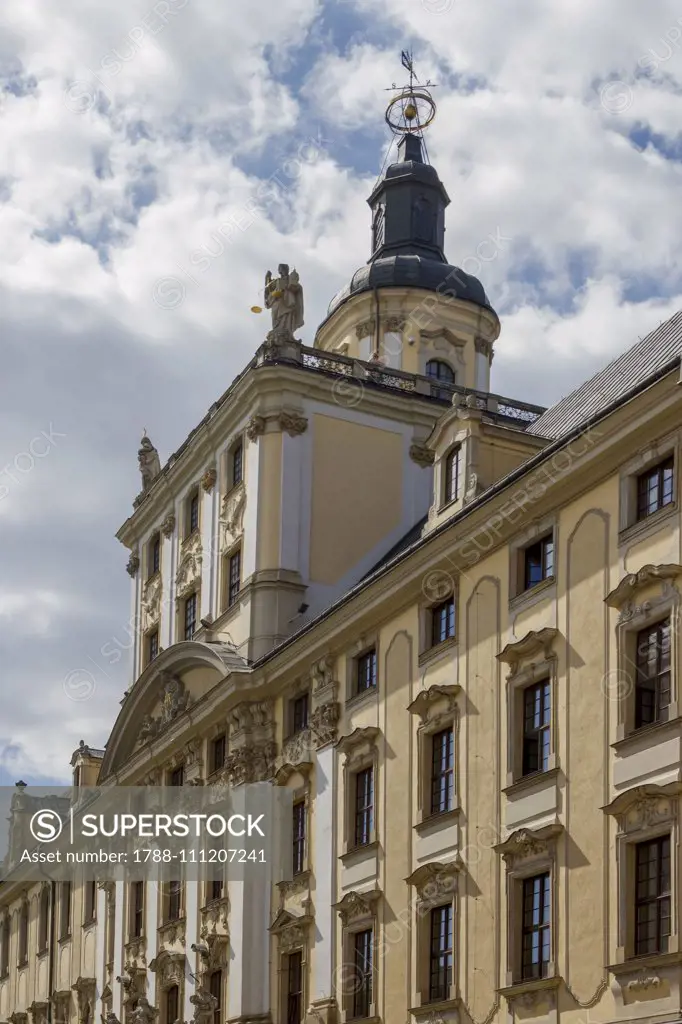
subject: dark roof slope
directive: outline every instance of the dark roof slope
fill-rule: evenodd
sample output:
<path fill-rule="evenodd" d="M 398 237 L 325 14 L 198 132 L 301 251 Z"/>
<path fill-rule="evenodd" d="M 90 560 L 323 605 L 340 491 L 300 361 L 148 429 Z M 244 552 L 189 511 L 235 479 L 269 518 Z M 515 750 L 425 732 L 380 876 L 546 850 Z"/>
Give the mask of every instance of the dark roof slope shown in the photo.
<path fill-rule="evenodd" d="M 612 361 L 595 375 L 566 397 L 550 408 L 527 428 L 527 432 L 550 438 L 558 438 L 625 396 L 648 377 L 660 370 L 682 351 L 682 310 L 661 324 L 643 339 Z"/>

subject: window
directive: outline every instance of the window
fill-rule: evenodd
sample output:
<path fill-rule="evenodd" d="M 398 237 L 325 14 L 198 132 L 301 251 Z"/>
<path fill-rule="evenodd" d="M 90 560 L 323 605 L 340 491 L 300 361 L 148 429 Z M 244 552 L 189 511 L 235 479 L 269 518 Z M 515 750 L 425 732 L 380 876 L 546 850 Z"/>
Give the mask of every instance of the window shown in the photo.
<path fill-rule="evenodd" d="M 451 904 L 432 909 L 430 916 L 430 940 L 429 981 L 429 1001 L 441 1001 L 449 998 L 453 974 L 453 908 Z"/>
<path fill-rule="evenodd" d="M 70 936 L 71 932 L 71 882 L 62 882 L 60 892 L 60 926 L 59 933 L 60 939 L 64 939 Z"/>
<path fill-rule="evenodd" d="M 39 906 L 38 941 L 38 952 L 42 953 L 46 951 L 48 947 L 49 937 L 50 897 L 50 892 L 46 884 L 41 891 Z"/>
<path fill-rule="evenodd" d="M 161 545 L 160 535 L 156 533 L 149 542 L 148 557 L 148 579 L 160 571 Z"/>
<path fill-rule="evenodd" d="M 358 772 L 355 776 L 355 828 L 354 832 L 355 846 L 367 845 L 372 841 L 373 827 L 373 773 L 373 768 L 371 766 Z"/>
<path fill-rule="evenodd" d="M 130 919 L 129 926 L 131 938 L 138 938 L 142 936 L 144 923 L 144 881 L 137 881 L 131 884 L 130 891 Z"/>
<path fill-rule="evenodd" d="M 454 800 L 454 734 L 452 728 L 448 728 L 433 735 L 432 740 L 431 802 L 431 814 L 445 813 L 453 808 Z"/>
<path fill-rule="evenodd" d="M 541 582 L 552 577 L 554 572 L 553 534 L 549 534 L 539 541 L 527 547 L 523 552 L 524 562 L 524 572 L 523 589 L 527 590 Z"/>
<path fill-rule="evenodd" d="M 221 769 L 225 765 L 226 749 L 226 735 L 222 734 L 212 740 L 210 748 L 210 772 L 213 773 Z"/>
<path fill-rule="evenodd" d="M 460 461 L 461 447 L 459 445 L 449 451 L 445 458 L 444 475 L 443 500 L 444 504 L 458 499 L 460 469 Z"/>
<path fill-rule="evenodd" d="M 223 895 L 223 883 L 222 879 L 214 879 L 209 882 L 208 891 L 208 902 L 222 899 Z"/>
<path fill-rule="evenodd" d="M 670 618 L 637 633 L 636 644 L 635 703 L 635 728 L 667 720 L 671 693 L 671 651 Z"/>
<path fill-rule="evenodd" d="M 0 930 L 0 977 L 6 977 L 9 973 L 10 951 L 10 936 L 11 934 L 9 917 L 6 911 Z"/>
<path fill-rule="evenodd" d="M 180 787 L 184 785 L 184 766 L 181 765 L 169 772 L 168 781 L 168 785 L 174 787 Z"/>
<path fill-rule="evenodd" d="M 522 979 L 539 979 L 547 976 L 550 959 L 550 873 L 547 872 L 522 880 Z"/>
<path fill-rule="evenodd" d="M 547 771 L 549 767 L 550 751 L 551 699 L 550 680 L 545 680 L 525 688 L 523 692 L 523 729 L 522 774 L 524 776 L 538 772 Z"/>
<path fill-rule="evenodd" d="M 655 953 L 664 953 L 668 951 L 668 940 L 671 929 L 671 882 L 670 859 L 670 836 L 666 835 L 636 845 L 635 944 L 635 955 L 643 955 Z"/>
<path fill-rule="evenodd" d="M 243 481 L 243 446 L 241 441 L 234 446 L 231 455 L 231 480 L 232 486 L 236 486 Z"/>
<path fill-rule="evenodd" d="M 173 985 L 167 990 L 165 1002 L 166 1014 L 166 1024 L 174 1024 L 178 1020 L 179 1002 L 179 990 L 177 985 Z"/>
<path fill-rule="evenodd" d="M 353 963 L 354 969 L 353 976 L 352 1019 L 370 1017 L 373 991 L 373 929 L 368 929 L 353 934 Z"/>
<path fill-rule="evenodd" d="M 302 951 L 296 951 L 287 956 L 287 995 L 286 1024 L 300 1024 L 302 1019 L 303 999 Z"/>
<path fill-rule="evenodd" d="M 674 460 L 672 455 L 665 460 L 637 477 L 637 520 L 642 520 L 664 507 L 672 503 L 674 499 L 673 485 L 674 477 Z"/>
<path fill-rule="evenodd" d="M 147 641 L 147 660 L 149 664 L 159 655 L 159 636 L 158 629 L 148 634 Z"/>
<path fill-rule="evenodd" d="M 186 536 L 188 536 L 198 529 L 199 525 L 199 493 L 198 489 L 191 494 L 188 500 L 187 507 L 187 521 Z"/>
<path fill-rule="evenodd" d="M 308 727 L 309 707 L 309 697 L 308 693 L 304 693 L 294 699 L 291 705 L 292 735 L 296 735 L 304 730 Z"/>
<path fill-rule="evenodd" d="M 222 971 L 218 970 L 211 972 L 209 979 L 209 992 L 217 1001 L 214 1007 L 213 1014 L 213 1024 L 221 1024 L 222 1016 Z"/>
<path fill-rule="evenodd" d="M 301 873 L 304 869 L 305 865 L 306 825 L 306 808 L 305 801 L 299 801 L 293 805 L 293 875 Z"/>
<path fill-rule="evenodd" d="M 180 919 L 182 911 L 182 882 L 175 880 L 168 882 L 168 892 L 166 921 L 171 922 Z"/>
<path fill-rule="evenodd" d="M 23 967 L 28 961 L 28 942 L 29 920 L 29 909 L 28 904 L 24 902 L 21 908 L 19 922 L 18 964 Z"/>
<path fill-rule="evenodd" d="M 194 592 L 186 599 L 184 607 L 184 640 L 191 640 L 196 629 L 197 607 L 197 596 Z"/>
<path fill-rule="evenodd" d="M 426 373 L 427 377 L 445 384 L 455 385 L 455 373 L 449 365 L 440 359 L 429 360 L 426 364 Z M 450 400 L 452 396 L 452 392 L 448 387 L 439 388 L 432 385 L 431 392 L 432 397 L 446 400 Z"/>
<path fill-rule="evenodd" d="M 232 607 L 237 601 L 240 591 L 241 563 L 241 550 L 237 549 L 228 559 L 228 607 Z"/>
<path fill-rule="evenodd" d="M 377 665 L 376 650 L 373 648 L 357 658 L 355 666 L 356 673 L 355 684 L 355 694 L 361 694 L 376 687 L 377 680 L 376 671 Z"/>
<path fill-rule="evenodd" d="M 455 636 L 455 608 L 454 595 L 445 601 L 435 606 L 431 610 L 431 646 L 435 646 L 450 638 Z"/>
<path fill-rule="evenodd" d="M 95 921 L 96 917 L 97 903 L 97 881 L 88 881 L 84 883 L 84 924 L 89 924 Z"/>

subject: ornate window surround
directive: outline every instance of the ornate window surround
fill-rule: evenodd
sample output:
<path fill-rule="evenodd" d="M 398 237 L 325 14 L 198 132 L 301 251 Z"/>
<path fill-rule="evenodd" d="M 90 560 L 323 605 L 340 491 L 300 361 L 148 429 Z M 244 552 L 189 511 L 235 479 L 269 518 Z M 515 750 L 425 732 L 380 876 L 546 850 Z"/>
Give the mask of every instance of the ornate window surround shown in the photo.
<path fill-rule="evenodd" d="M 413 1008 L 409 1011 L 418 1016 L 434 1009 L 449 1007 L 460 998 L 458 982 L 459 924 L 458 874 L 463 870 L 463 864 L 458 856 L 456 860 L 445 862 L 432 862 L 419 866 L 405 881 L 416 892 L 410 904 L 414 907 L 416 926 L 416 990 L 413 994 Z M 453 910 L 453 975 L 448 1000 L 435 1002 L 429 999 L 430 935 L 430 919 L 431 911 L 450 904 Z"/>
<path fill-rule="evenodd" d="M 357 933 L 372 929 L 372 1000 L 369 1016 L 362 1019 L 365 1024 L 374 1024 L 378 1019 L 377 999 L 378 983 L 378 963 L 377 952 L 379 948 L 378 933 L 377 905 L 382 896 L 381 890 L 375 888 L 368 891 L 349 891 L 334 907 L 340 916 L 342 931 L 340 948 L 341 960 L 339 975 L 343 977 L 343 968 L 347 963 L 351 968 L 345 976 L 354 978 L 354 938 Z M 345 1024 L 352 1019 L 352 1007 L 353 991 L 345 991 L 346 987 L 352 990 L 353 986 L 343 986 L 345 990 L 340 993 L 340 1012 L 341 1024 Z"/>
<path fill-rule="evenodd" d="M 418 790 L 417 821 L 414 827 L 419 832 L 421 826 L 441 824 L 445 827 L 449 826 L 460 812 L 459 783 L 460 711 L 456 700 L 462 689 L 458 684 L 436 684 L 425 690 L 421 690 L 408 707 L 408 711 L 420 719 L 417 731 L 417 776 Z M 454 743 L 454 783 L 453 806 L 450 810 L 441 814 L 430 814 L 432 751 L 432 735 L 452 727 Z"/>
<path fill-rule="evenodd" d="M 537 631 L 530 630 L 521 640 L 507 644 L 497 656 L 498 660 L 509 665 L 510 670 L 506 680 L 507 736 L 507 790 L 513 786 L 530 784 L 557 771 L 559 766 L 558 753 L 558 726 L 557 703 L 558 679 L 558 655 L 552 648 L 559 634 L 557 629 L 549 626 Z M 550 746 L 549 769 L 545 771 L 522 776 L 523 716 L 523 693 L 527 686 L 549 679 L 551 705 Z"/>
<path fill-rule="evenodd" d="M 675 581 L 682 576 L 682 566 L 675 564 L 648 565 L 623 578 L 616 588 L 607 595 L 604 602 L 610 607 L 620 611 L 616 627 L 617 649 L 617 742 L 641 736 L 645 730 L 661 728 L 679 717 L 679 681 L 682 649 L 679 640 L 681 594 Z M 671 697 L 667 722 L 635 729 L 635 700 L 636 636 L 639 631 L 669 616 L 671 625 Z"/>
<path fill-rule="evenodd" d="M 458 596 L 460 595 L 456 581 L 452 592 L 445 594 L 441 597 L 437 596 L 431 599 L 423 597 L 420 603 L 419 610 L 419 664 L 421 665 L 432 660 L 437 660 L 445 652 L 457 662 L 456 654 L 451 649 L 458 647 L 460 632 Z M 453 636 L 449 637 L 437 644 L 432 645 L 432 610 L 450 598 L 454 601 L 455 632 Z"/>
<path fill-rule="evenodd" d="M 181 1014 L 184 1003 L 185 971 L 186 956 L 184 952 L 171 952 L 163 950 L 149 963 L 149 970 L 157 975 L 157 1000 L 164 1008 L 162 1014 L 163 1024 L 173 1024 L 165 1020 L 165 996 L 169 989 L 177 984 L 178 989 L 178 1003 Z"/>
<path fill-rule="evenodd" d="M 664 786 L 646 785 L 635 787 L 621 794 L 603 808 L 604 812 L 616 820 L 617 940 L 613 962 L 607 969 L 615 974 L 636 970 L 646 963 L 673 958 L 680 953 L 680 922 L 678 880 L 680 866 L 679 855 L 679 823 L 677 810 L 682 784 L 675 782 Z M 671 862 L 671 931 L 667 954 L 654 954 L 648 957 L 634 956 L 635 846 L 639 843 L 670 834 Z"/>
<path fill-rule="evenodd" d="M 654 532 L 660 528 L 661 523 L 677 513 L 679 509 L 679 464 L 680 448 L 679 433 L 675 432 L 664 436 L 645 447 L 633 458 L 621 467 L 619 485 L 620 494 L 619 511 L 619 545 L 628 542 L 634 537 L 640 538 Z M 637 480 L 640 475 L 670 455 L 674 457 L 674 471 L 673 484 L 675 499 L 668 505 L 642 520 L 637 520 Z"/>
<path fill-rule="evenodd" d="M 302 972 L 303 994 L 302 1002 L 304 1019 L 309 997 L 308 977 L 310 954 L 310 928 L 315 919 L 306 911 L 303 915 L 294 915 L 285 910 L 281 910 L 268 931 L 277 939 L 278 986 L 279 1020 L 286 1020 L 286 1009 L 288 993 L 288 954 L 302 952 Z"/>
<path fill-rule="evenodd" d="M 349 652 L 346 657 L 346 694 L 345 701 L 346 705 L 356 707 L 376 700 L 381 687 L 380 654 L 379 634 L 371 633 L 358 638 L 355 644 L 355 649 Z M 376 660 L 376 685 L 360 692 L 356 692 L 356 677 L 358 661 L 365 654 L 369 653 L 373 648 L 375 652 Z"/>
<path fill-rule="evenodd" d="M 556 515 L 552 514 L 535 520 L 527 529 L 514 537 L 509 546 L 509 604 L 514 610 L 534 604 L 539 595 L 545 596 L 544 592 L 555 586 L 557 581 L 558 555 L 558 523 Z M 553 541 L 553 574 L 531 587 L 524 590 L 524 553 L 531 545 L 551 533 Z"/>
<path fill-rule="evenodd" d="M 342 772 L 344 825 L 343 830 L 342 858 L 347 855 L 372 851 L 378 842 L 379 829 L 378 824 L 378 785 L 379 779 L 378 766 L 379 762 L 377 742 L 380 731 L 377 727 L 357 728 L 349 735 L 340 738 L 336 745 L 339 753 L 345 755 Z M 361 846 L 355 845 L 355 786 L 358 773 L 369 767 L 373 768 L 373 826 L 369 843 Z"/>
<path fill-rule="evenodd" d="M 278 883 L 278 888 L 284 897 L 308 888 L 311 869 L 310 849 L 312 792 L 310 774 L 313 768 L 313 763 L 309 759 L 295 764 L 287 762 L 281 765 L 273 777 L 273 783 L 278 786 L 289 786 L 290 781 L 297 776 L 302 780 L 303 784 L 293 788 L 292 797 L 292 806 L 303 801 L 305 816 L 305 840 L 303 864 L 303 869 L 291 879 Z"/>
<path fill-rule="evenodd" d="M 506 865 L 507 905 L 507 954 L 505 996 L 509 997 L 558 985 L 557 944 L 557 898 L 558 890 L 557 839 L 563 832 L 563 825 L 554 823 L 535 830 L 524 828 L 517 829 L 494 848 L 501 853 Z M 546 978 L 527 980 L 522 978 L 521 966 L 522 884 L 524 880 L 545 872 L 549 872 L 551 897 L 550 940 L 551 957 Z"/>

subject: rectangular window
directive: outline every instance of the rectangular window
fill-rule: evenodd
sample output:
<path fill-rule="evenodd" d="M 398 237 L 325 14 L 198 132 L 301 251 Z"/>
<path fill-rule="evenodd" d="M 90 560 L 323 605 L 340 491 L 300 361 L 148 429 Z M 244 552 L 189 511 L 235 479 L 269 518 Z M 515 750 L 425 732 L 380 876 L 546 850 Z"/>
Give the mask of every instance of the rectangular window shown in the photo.
<path fill-rule="evenodd" d="M 221 769 L 225 765 L 226 749 L 226 735 L 222 734 L 211 741 L 210 750 L 210 772 L 213 773 Z"/>
<path fill-rule="evenodd" d="M 209 882 L 208 891 L 208 902 L 222 899 L 223 895 L 223 881 L 220 879 L 214 879 Z"/>
<path fill-rule="evenodd" d="M 642 520 L 667 505 L 672 503 L 674 499 L 673 487 L 674 475 L 674 460 L 671 456 L 665 460 L 639 476 L 637 480 L 637 519 Z"/>
<path fill-rule="evenodd" d="M 180 765 L 170 772 L 168 778 L 168 786 L 179 787 L 184 786 L 184 766 Z"/>
<path fill-rule="evenodd" d="M 454 735 L 452 727 L 434 734 L 432 740 L 431 800 L 431 814 L 445 813 L 453 808 L 454 796 Z"/>
<path fill-rule="evenodd" d="M 539 979 L 547 976 L 550 959 L 550 915 L 551 911 L 550 894 L 550 873 L 546 872 L 522 881 L 522 955 L 521 959 L 522 979 Z"/>
<path fill-rule="evenodd" d="M 527 687 L 523 690 L 523 731 L 522 776 L 542 771 L 547 771 L 549 767 L 550 749 L 551 692 L 549 679 Z"/>
<path fill-rule="evenodd" d="M 296 951 L 287 956 L 287 1024 L 300 1024 L 302 1018 L 303 1000 L 303 985 L 302 952 Z"/>
<path fill-rule="evenodd" d="M 373 773 L 373 767 L 369 767 L 355 774 L 355 829 L 354 834 L 355 846 L 367 845 L 372 841 L 373 827 Z"/>
<path fill-rule="evenodd" d="M 243 476 L 243 447 L 241 441 L 233 448 L 232 455 L 232 485 L 235 486 L 242 482 Z"/>
<path fill-rule="evenodd" d="M 198 490 L 193 493 L 189 499 L 188 510 L 187 536 L 188 536 L 199 528 L 199 494 Z"/>
<path fill-rule="evenodd" d="M 196 630 L 197 602 L 197 596 L 194 592 L 186 599 L 184 609 L 184 640 L 191 640 Z"/>
<path fill-rule="evenodd" d="M 431 645 L 435 646 L 441 643 L 447 639 L 455 636 L 455 609 L 454 596 L 435 606 L 431 610 Z"/>
<path fill-rule="evenodd" d="M 228 568 L 228 607 L 232 607 L 237 601 L 240 590 L 241 580 L 240 582 L 241 572 L 241 551 L 239 549 L 229 557 Z"/>
<path fill-rule="evenodd" d="M 453 909 L 451 904 L 433 909 L 430 916 L 430 951 L 429 974 L 429 1001 L 441 1001 L 449 999 L 453 975 Z"/>
<path fill-rule="evenodd" d="M 461 447 L 457 446 L 448 453 L 445 459 L 444 498 L 444 504 L 458 499 L 458 489 L 460 470 L 460 459 Z"/>
<path fill-rule="evenodd" d="M 88 924 L 94 922 L 96 918 L 97 888 L 97 881 L 89 881 L 84 883 L 84 924 Z"/>
<path fill-rule="evenodd" d="M 636 639 L 635 721 L 636 728 L 667 720 L 671 693 L 671 651 L 670 618 L 638 632 Z"/>
<path fill-rule="evenodd" d="M 218 970 L 211 972 L 209 979 L 209 992 L 216 1000 L 213 1012 L 213 1024 L 221 1024 L 222 1018 L 222 971 Z"/>
<path fill-rule="evenodd" d="M 71 882 L 62 882 L 60 892 L 60 929 L 59 933 L 60 939 L 67 938 L 71 933 L 71 907 L 72 889 Z"/>
<path fill-rule="evenodd" d="M 291 713 L 292 711 L 292 735 L 302 732 L 308 727 L 309 709 L 309 695 L 306 693 L 295 698 L 292 702 Z"/>
<path fill-rule="evenodd" d="M 170 922 L 178 920 L 181 916 L 182 910 L 182 882 L 175 880 L 168 883 L 167 912 L 166 921 Z"/>
<path fill-rule="evenodd" d="M 365 1018 L 370 1016 L 371 1012 L 373 989 L 373 930 L 370 929 L 353 934 L 353 954 L 352 1019 Z"/>
<path fill-rule="evenodd" d="M 131 938 L 137 938 L 141 937 L 143 933 L 144 917 L 144 881 L 137 881 L 131 884 L 130 891 L 130 898 L 131 902 L 130 911 L 130 934 Z"/>
<path fill-rule="evenodd" d="M 149 549 L 149 557 L 148 576 L 151 577 L 160 571 L 161 546 L 160 535 L 156 534 L 150 542 Z"/>
<path fill-rule="evenodd" d="M 6 909 L 0 932 L 0 977 L 6 977 L 9 973 L 10 951 L 10 920 Z"/>
<path fill-rule="evenodd" d="M 360 694 L 376 687 L 377 679 L 377 668 L 376 649 L 371 649 L 356 659 L 356 664 L 355 693 Z"/>
<path fill-rule="evenodd" d="M 554 575 L 554 562 L 553 535 L 549 533 L 546 537 L 524 549 L 523 553 L 524 561 L 524 576 L 523 589 L 527 590 Z"/>
<path fill-rule="evenodd" d="M 306 808 L 305 801 L 299 801 L 293 805 L 293 871 L 294 875 L 301 873 L 304 869 L 305 863 L 306 827 Z"/>
<path fill-rule="evenodd" d="M 671 883 L 670 836 L 666 835 L 636 845 L 635 940 L 635 955 L 642 955 L 667 952 L 671 926 Z"/>
<path fill-rule="evenodd" d="M 159 634 L 157 630 L 148 635 L 147 642 L 147 658 L 149 664 L 158 656 L 159 650 Z"/>
<path fill-rule="evenodd" d="M 173 985 L 166 991 L 166 1020 L 165 1024 L 174 1024 L 178 1020 L 179 1006 L 179 990 L 177 985 Z"/>

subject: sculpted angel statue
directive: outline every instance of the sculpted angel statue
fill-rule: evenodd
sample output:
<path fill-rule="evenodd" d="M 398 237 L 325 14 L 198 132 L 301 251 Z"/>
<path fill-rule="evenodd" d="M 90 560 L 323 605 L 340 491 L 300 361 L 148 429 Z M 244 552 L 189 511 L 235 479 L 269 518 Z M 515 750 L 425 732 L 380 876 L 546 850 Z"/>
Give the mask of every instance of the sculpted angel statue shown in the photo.
<path fill-rule="evenodd" d="M 295 330 L 303 326 L 303 292 L 298 273 L 295 269 L 290 273 L 288 264 L 280 264 L 278 268 L 278 277 L 273 279 L 271 271 L 267 272 L 265 279 L 264 299 L 266 308 L 271 309 L 273 333 L 284 334 L 292 338 Z"/>
<path fill-rule="evenodd" d="M 138 453 L 138 459 L 142 480 L 143 491 L 147 490 L 161 470 L 160 461 L 157 449 L 153 445 L 151 440 L 145 433 L 141 440 L 141 444 Z"/>

